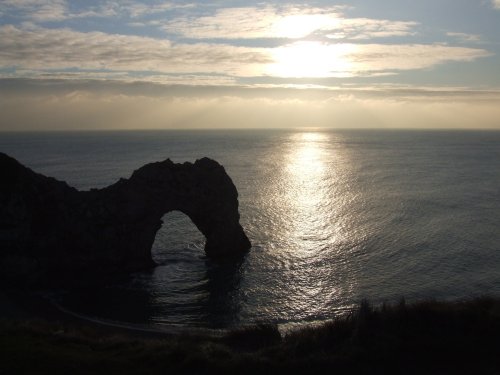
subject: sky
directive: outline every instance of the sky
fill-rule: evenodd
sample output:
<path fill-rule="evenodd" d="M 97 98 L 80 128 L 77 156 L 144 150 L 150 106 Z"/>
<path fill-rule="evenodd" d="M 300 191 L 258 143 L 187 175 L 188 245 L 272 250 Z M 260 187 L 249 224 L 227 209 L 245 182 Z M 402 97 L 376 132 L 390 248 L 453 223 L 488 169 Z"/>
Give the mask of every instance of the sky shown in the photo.
<path fill-rule="evenodd" d="M 335 128 L 500 128 L 500 0 L 361 0 L 296 2 L 203 1 L 134 1 L 0 0 L 0 130 L 84 130 L 107 129 L 328 127 Z"/>

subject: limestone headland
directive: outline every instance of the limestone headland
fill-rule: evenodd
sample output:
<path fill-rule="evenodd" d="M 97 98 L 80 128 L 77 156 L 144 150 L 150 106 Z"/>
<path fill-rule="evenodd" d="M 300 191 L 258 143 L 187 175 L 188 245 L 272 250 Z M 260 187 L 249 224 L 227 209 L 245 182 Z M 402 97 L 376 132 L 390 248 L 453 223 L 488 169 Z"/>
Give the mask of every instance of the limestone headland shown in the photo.
<path fill-rule="evenodd" d="M 0 153 L 0 277 L 10 285 L 38 286 L 42 285 L 59 286 L 94 284 L 104 279 L 153 266 L 151 250 L 157 232 L 162 225 L 162 215 L 176 209 L 187 215 L 206 238 L 205 251 L 207 256 L 213 258 L 227 258 L 241 255 L 250 249 L 251 244 L 239 222 L 238 199 L 237 189 L 223 167 L 214 160 L 203 158 L 191 163 L 176 164 L 169 160 L 147 164 L 134 172 L 130 178 L 122 179 L 106 188 L 80 192 L 66 183 L 34 172 L 6 154 Z"/>

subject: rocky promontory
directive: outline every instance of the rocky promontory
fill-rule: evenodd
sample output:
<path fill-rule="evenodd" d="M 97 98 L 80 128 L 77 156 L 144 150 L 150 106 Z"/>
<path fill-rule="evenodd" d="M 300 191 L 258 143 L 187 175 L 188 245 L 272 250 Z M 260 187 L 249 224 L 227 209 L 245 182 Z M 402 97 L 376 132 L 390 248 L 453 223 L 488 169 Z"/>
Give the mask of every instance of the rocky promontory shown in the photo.
<path fill-rule="evenodd" d="M 176 209 L 187 215 L 206 238 L 205 253 L 211 258 L 225 258 L 243 254 L 251 245 L 239 222 L 238 195 L 236 188 L 222 166 L 215 161 L 205 158 L 192 163 L 176 164 L 169 160 L 148 164 L 135 171 L 129 179 L 122 179 L 109 187 L 87 191 L 79 191 L 63 182 L 34 172 L 6 154 L 0 153 L 0 277 L 10 285 L 49 286 L 83 285 L 153 266 L 151 249 L 156 233 L 162 224 L 161 216 Z"/>

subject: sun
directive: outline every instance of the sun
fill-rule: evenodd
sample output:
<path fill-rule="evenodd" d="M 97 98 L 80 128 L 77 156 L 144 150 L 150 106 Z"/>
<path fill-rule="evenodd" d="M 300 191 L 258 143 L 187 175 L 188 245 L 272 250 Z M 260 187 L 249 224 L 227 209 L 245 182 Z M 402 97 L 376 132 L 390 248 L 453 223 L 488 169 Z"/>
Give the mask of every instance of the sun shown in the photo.
<path fill-rule="evenodd" d="M 300 41 L 284 46 L 275 48 L 271 53 L 272 62 L 267 66 L 266 71 L 268 75 L 280 77 L 312 78 L 329 77 L 348 77 L 352 75 L 352 62 L 350 56 L 355 50 L 355 46 L 351 44 L 332 44 L 313 41 Z"/>

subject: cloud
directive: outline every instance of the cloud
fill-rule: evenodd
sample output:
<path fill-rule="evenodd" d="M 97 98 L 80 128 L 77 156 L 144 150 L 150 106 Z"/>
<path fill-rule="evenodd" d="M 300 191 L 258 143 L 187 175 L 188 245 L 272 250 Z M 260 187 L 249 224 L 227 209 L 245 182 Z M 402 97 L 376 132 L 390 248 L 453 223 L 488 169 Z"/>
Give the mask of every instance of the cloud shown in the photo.
<path fill-rule="evenodd" d="M 195 4 L 179 4 L 164 2 L 157 4 L 147 4 L 140 2 L 130 2 L 120 6 L 124 10 L 133 18 L 144 17 L 142 16 L 161 13 L 176 9 L 182 9 L 193 8 Z"/>
<path fill-rule="evenodd" d="M 427 69 L 446 62 L 457 61 L 472 61 L 491 54 L 485 50 L 461 47 L 454 47 L 445 45 L 403 44 L 396 45 L 388 44 L 368 44 L 301 42 L 297 42 L 286 46 L 274 48 L 271 52 L 273 63 L 267 65 L 264 70 L 268 75 L 280 77 L 339 77 L 370 76 L 390 73 L 395 74 L 399 71 Z"/>
<path fill-rule="evenodd" d="M 492 0 L 492 4 L 495 9 L 500 9 L 500 0 Z"/>
<path fill-rule="evenodd" d="M 500 90 L 482 90 L 456 86 L 420 86 L 397 84 L 380 84 L 372 86 L 348 84 L 340 86 L 298 85 L 229 85 L 224 81 L 220 85 L 213 81 L 208 85 L 203 86 L 178 84 L 180 81 L 157 80 L 153 82 L 131 81 L 122 81 L 119 77 L 103 79 L 84 79 L 69 75 L 60 77 L 48 76 L 41 78 L 0 78 L 0 96 L 28 96 L 33 95 L 64 96 L 74 92 L 86 92 L 104 97 L 121 94 L 132 97 L 138 96 L 159 98 L 188 97 L 213 97 L 270 98 L 282 100 L 309 99 L 313 101 L 324 101 L 331 98 L 352 97 L 363 99 L 386 99 L 406 101 L 424 101 L 447 100 L 470 101 L 500 101 Z M 208 76 L 198 76 L 200 80 Z M 182 76 L 177 77 L 181 80 Z"/>
<path fill-rule="evenodd" d="M 194 87 L 205 86 L 237 86 L 236 79 L 233 77 L 214 75 L 178 74 L 148 74 L 145 80 L 139 75 L 133 75 L 127 72 L 117 71 L 118 72 L 109 71 L 105 72 L 93 71 L 60 72 L 42 71 L 25 69 L 16 71 L 16 75 L 11 72 L 0 72 L 0 79 L 15 79 L 20 76 L 24 79 L 34 79 L 40 81 L 52 81 L 57 80 L 61 82 L 68 82 L 69 86 L 76 80 L 83 82 L 94 81 L 110 82 L 135 83 L 136 85 L 140 82 L 151 84 L 169 85 L 196 86 Z"/>
<path fill-rule="evenodd" d="M 4 67 L 14 66 L 18 68 L 37 69 L 43 70 L 77 68 L 81 70 L 103 70 L 152 72 L 195 73 L 217 73 L 240 76 L 253 75 L 256 67 L 269 62 L 269 58 L 261 49 L 199 43 L 194 45 L 174 44 L 167 40 L 136 36 L 109 34 L 98 32 L 83 33 L 67 29 L 51 29 L 43 28 L 26 30 L 8 25 L 0 27 L 0 61 Z"/>
<path fill-rule="evenodd" d="M 354 71 L 374 71 L 397 70 L 411 70 L 426 69 L 445 62 L 458 61 L 466 62 L 492 55 L 487 51 L 482 49 L 478 49 L 435 44 L 428 45 L 424 44 L 395 45 L 375 44 L 365 44 L 361 46 L 356 44 L 356 48 L 350 55 L 352 65 L 351 69 Z"/>
<path fill-rule="evenodd" d="M 27 18 L 38 21 L 55 21 L 67 18 L 67 4 L 65 0 L 45 0 L 47 1 L 39 0 L 5 0 L 0 5 L 0 10 L 5 11 L 5 12 L 14 10 L 19 12 Z"/>
<path fill-rule="evenodd" d="M 268 5 L 263 7 L 245 7 L 217 9 L 214 15 L 195 16 L 188 16 L 179 17 L 166 23 L 163 28 L 166 32 L 196 39 L 222 38 L 229 39 L 272 38 L 298 38 L 306 36 L 321 28 L 334 27 L 338 24 L 340 16 L 340 7 L 327 8 L 323 9 L 288 6 L 280 7 Z"/>
<path fill-rule="evenodd" d="M 462 42 L 471 43 L 481 43 L 482 41 L 480 36 L 481 35 L 456 32 L 448 32 L 446 35 L 456 39 Z"/>
<path fill-rule="evenodd" d="M 0 5 L 0 13 L 12 13 L 21 18 L 40 23 L 90 17 L 106 17 L 131 18 L 136 20 L 127 24 L 134 26 L 153 26 L 160 27 L 168 33 L 194 39 L 211 39 L 216 38 L 231 39 L 274 38 L 286 38 L 299 39 L 313 34 L 320 35 L 327 34 L 327 37 L 338 39 L 365 39 L 412 35 L 414 26 L 419 25 L 414 22 L 381 20 L 362 18 L 345 18 L 342 13 L 344 6 L 320 8 L 295 5 L 223 8 L 217 9 L 213 15 L 203 15 L 186 13 L 166 22 L 157 16 L 175 10 L 197 8 L 194 4 L 182 4 L 167 2 L 152 4 L 136 1 L 117 2 L 113 1 L 104 1 L 98 5 L 84 6 L 64 0 L 5 0 Z"/>
<path fill-rule="evenodd" d="M 419 24 L 415 22 L 403 21 L 395 21 L 361 18 L 346 19 L 342 19 L 335 28 L 325 30 L 327 38 L 338 39 L 364 40 L 368 39 L 407 36 L 415 34 L 414 28 Z"/>
<path fill-rule="evenodd" d="M 97 17 L 109 17 L 116 16 L 118 5 L 113 2 L 105 2 L 97 6 L 92 6 L 85 9 L 71 10 L 70 5 L 67 0 L 5 0 L 0 5 L 0 12 L 11 13 L 16 15 L 24 19 L 28 19 L 32 21 L 42 23 L 46 22 L 61 21 L 74 18 Z"/>
<path fill-rule="evenodd" d="M 63 72 L 69 69 L 81 71 L 120 72 L 127 72 L 134 77 L 145 80 L 159 74 L 203 74 L 236 77 L 334 77 L 391 74 L 402 70 L 425 69 L 450 61 L 471 61 L 491 54 L 482 49 L 436 45 L 413 44 L 409 45 L 366 44 L 299 42 L 275 48 L 263 48 L 241 47 L 224 44 L 197 43 L 191 44 L 172 43 L 168 40 L 137 36 L 110 34 L 99 32 L 79 32 L 68 29 L 31 28 L 25 29 L 8 25 L 0 27 L 0 68 L 28 69 L 43 74 L 48 71 Z"/>
<path fill-rule="evenodd" d="M 333 90 L 317 90 L 263 89 L 220 87 L 203 88 L 101 81 L 17 80 L 0 80 L 0 130 L 136 129 L 155 128 L 293 127 L 316 126 L 352 128 L 356 127 L 465 128 L 499 128 L 500 108 L 498 104 L 500 92 L 474 91 L 464 89 L 395 87 L 375 88 L 341 88 Z"/>
<path fill-rule="evenodd" d="M 341 11 L 346 7 L 315 8 L 300 6 L 267 6 L 261 7 L 221 8 L 212 15 L 196 16 L 183 16 L 168 22 L 163 27 L 164 31 L 190 38 L 199 39 L 221 38 L 226 39 L 277 38 L 290 38 L 294 39 L 306 37 L 313 34 L 326 34 L 329 38 L 340 39 L 364 39 L 411 35 L 417 22 L 380 20 L 364 18 L 345 18 Z"/>
<path fill-rule="evenodd" d="M 147 4 L 137 1 L 124 1 L 120 2 L 112 1 L 102 1 L 97 5 L 89 5 L 82 2 L 71 2 L 67 0 L 5 0 L 0 3 L 0 14 L 14 14 L 18 17 L 40 23 L 66 20 L 78 18 L 99 17 L 124 17 L 138 18 L 151 15 L 155 15 L 177 9 L 193 8 L 193 4 L 179 4 L 164 2 L 153 4 Z"/>

